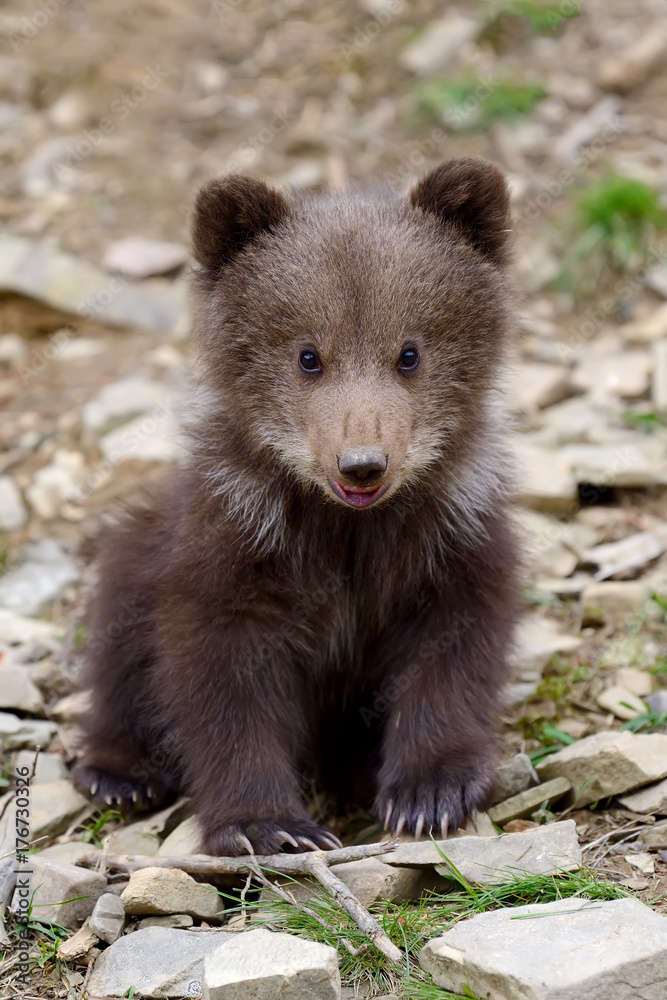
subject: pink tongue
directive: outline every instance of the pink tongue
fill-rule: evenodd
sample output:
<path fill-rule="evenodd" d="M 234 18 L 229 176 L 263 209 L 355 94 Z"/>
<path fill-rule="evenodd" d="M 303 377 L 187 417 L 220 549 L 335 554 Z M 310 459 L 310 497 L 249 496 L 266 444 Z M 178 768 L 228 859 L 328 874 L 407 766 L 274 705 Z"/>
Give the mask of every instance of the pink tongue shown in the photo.
<path fill-rule="evenodd" d="M 345 495 L 352 504 L 358 506 L 363 506 L 372 501 L 374 497 L 378 492 L 380 488 L 357 490 L 353 491 L 343 488 Z"/>

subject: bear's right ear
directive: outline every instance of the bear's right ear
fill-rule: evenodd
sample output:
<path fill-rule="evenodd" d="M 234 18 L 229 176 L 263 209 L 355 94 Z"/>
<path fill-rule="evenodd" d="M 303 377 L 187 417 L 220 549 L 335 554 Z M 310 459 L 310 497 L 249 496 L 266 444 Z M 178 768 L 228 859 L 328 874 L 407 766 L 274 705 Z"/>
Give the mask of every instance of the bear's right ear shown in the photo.
<path fill-rule="evenodd" d="M 260 233 L 270 230 L 284 220 L 289 214 L 289 205 L 282 195 L 262 182 L 248 177 L 233 175 L 222 179 L 214 179 L 203 186 L 198 193 L 194 207 L 192 227 L 192 245 L 194 258 L 200 266 L 203 276 L 214 279 L 223 267 L 233 259 L 245 245 L 252 242 Z"/>
<path fill-rule="evenodd" d="M 472 158 L 460 158 L 443 163 L 421 179 L 411 191 L 409 197 L 413 206 L 437 217 L 443 224 L 452 226 L 488 260 L 501 266 L 507 263 L 509 256 L 508 235 L 511 231 L 509 190 L 505 179 L 500 170 L 488 161 Z"/>

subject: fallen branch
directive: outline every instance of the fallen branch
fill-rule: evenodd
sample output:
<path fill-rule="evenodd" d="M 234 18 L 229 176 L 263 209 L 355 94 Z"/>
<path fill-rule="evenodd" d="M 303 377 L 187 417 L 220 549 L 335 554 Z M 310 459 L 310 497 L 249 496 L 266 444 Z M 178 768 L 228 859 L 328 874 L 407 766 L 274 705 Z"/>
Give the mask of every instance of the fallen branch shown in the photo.
<path fill-rule="evenodd" d="M 402 953 L 390 940 L 386 934 L 366 909 L 339 878 L 333 874 L 323 859 L 313 852 L 310 857 L 309 872 L 334 898 L 375 946 L 380 951 L 393 962 L 399 962 L 402 958 Z"/>
<path fill-rule="evenodd" d="M 310 874 L 308 860 L 318 856 L 329 866 L 385 854 L 395 849 L 398 840 L 374 844 L 345 847 L 333 850 L 310 851 L 299 854 L 255 855 L 244 855 L 237 857 L 218 857 L 201 854 L 182 856 L 148 856 L 110 853 L 105 860 L 106 866 L 116 871 L 131 873 L 147 867 L 177 868 L 193 875 L 247 874 L 253 867 L 267 868 L 281 874 Z M 89 868 L 95 868 L 100 859 L 98 851 L 81 856 L 78 865 Z"/>
<path fill-rule="evenodd" d="M 318 914 L 308 906 L 296 899 L 294 895 L 269 879 L 262 870 L 257 868 L 248 877 L 248 885 L 253 877 L 257 879 L 267 888 L 301 912 L 305 913 L 317 922 L 330 933 L 337 934 L 336 929 L 329 924 Z M 358 948 L 354 947 L 349 939 L 342 937 L 341 941 L 351 955 L 356 958 L 368 946 L 365 944 Z"/>
<path fill-rule="evenodd" d="M 114 870 L 129 873 L 148 867 L 177 868 L 192 875 L 205 876 L 235 874 L 241 875 L 258 874 L 262 868 L 276 874 L 311 876 L 321 884 L 347 913 L 378 950 L 393 962 L 402 961 L 402 954 L 366 909 L 341 880 L 331 870 L 329 866 L 388 853 L 396 847 L 396 840 L 379 844 L 355 846 L 327 851 L 314 851 L 298 854 L 282 854 L 267 856 L 248 855 L 232 858 L 197 855 L 181 857 L 159 857 L 111 854 L 104 859 L 107 867 Z M 94 869 L 99 862 L 99 853 L 83 855 L 78 864 Z"/>

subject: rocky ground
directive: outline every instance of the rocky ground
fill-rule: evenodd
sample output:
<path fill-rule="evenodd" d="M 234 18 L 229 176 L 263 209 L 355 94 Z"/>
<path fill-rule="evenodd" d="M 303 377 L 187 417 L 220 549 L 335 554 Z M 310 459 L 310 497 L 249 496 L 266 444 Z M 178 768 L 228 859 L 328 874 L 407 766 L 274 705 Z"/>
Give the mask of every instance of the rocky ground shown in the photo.
<path fill-rule="evenodd" d="M 432 997 L 489 989 L 489 982 L 535 984 L 525 929 L 539 936 L 545 997 L 586 995 L 592 975 L 597 997 L 660 997 L 667 976 L 662 912 L 667 912 L 667 145 L 667 30 L 663 0 L 602 0 L 441 4 L 387 0 L 341 3 L 166 0 L 140 4 L 45 0 L 30 6 L 8 3 L 0 15 L 0 398 L 4 410 L 0 432 L 0 736 L 5 794 L 0 803 L 0 900 L 10 903 L 19 777 L 33 772 L 30 791 L 33 890 L 27 981 L 23 981 L 18 894 L 6 919 L 0 975 L 7 997 L 154 996 L 225 995 L 254 955 L 249 989 L 316 989 L 335 998 L 340 990 L 337 945 L 344 989 Z M 130 500 L 180 455 L 178 432 L 188 386 L 187 219 L 193 191 L 202 180 L 220 171 L 246 169 L 273 182 L 317 187 L 373 177 L 404 185 L 438 160 L 461 154 L 489 156 L 509 174 L 514 202 L 520 324 L 507 388 L 521 473 L 517 514 L 526 547 L 525 611 L 502 725 L 508 762 L 479 832 L 455 833 L 446 850 L 465 878 L 483 887 L 489 867 L 501 872 L 504 889 L 489 889 L 474 918 L 444 878 L 440 855 L 349 861 L 340 875 L 414 959 L 412 980 L 391 972 L 382 958 L 350 958 L 341 937 L 362 943 L 334 905 L 326 910 L 329 930 L 263 902 L 219 918 L 220 898 L 172 870 L 145 883 L 105 863 L 92 870 L 76 863 L 90 850 L 171 857 L 194 850 L 197 829 L 186 805 L 128 826 L 115 813 L 95 813 L 68 783 L 81 703 L 69 695 L 83 639 L 79 612 L 91 577 L 90 544 L 101 518 L 120 500 Z M 550 936 L 546 920 L 508 923 L 508 904 L 566 909 L 567 934 Z M 346 845 L 379 839 L 371 817 L 328 817 Z M 595 916 L 557 899 L 576 894 L 597 900 Z M 538 867 L 528 865 L 534 837 L 545 837 Z M 479 965 L 491 937 L 500 942 L 498 955 Z M 250 925 L 263 914 L 280 937 Z M 529 872 L 519 887 L 507 887 L 518 871 Z"/>

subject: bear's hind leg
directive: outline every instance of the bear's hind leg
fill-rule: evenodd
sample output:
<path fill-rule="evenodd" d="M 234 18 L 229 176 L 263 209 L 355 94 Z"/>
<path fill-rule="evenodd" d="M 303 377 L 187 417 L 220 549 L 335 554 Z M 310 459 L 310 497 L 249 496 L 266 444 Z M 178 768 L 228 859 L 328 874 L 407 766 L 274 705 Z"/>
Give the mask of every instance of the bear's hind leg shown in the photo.
<path fill-rule="evenodd" d="M 151 675 L 155 664 L 154 631 L 154 554 L 159 540 L 155 516 L 149 510 L 138 513 L 103 538 L 100 565 L 100 584 L 89 612 L 90 629 L 87 639 L 87 664 L 81 686 L 91 691 L 92 705 L 84 721 L 84 755 L 73 771 L 74 785 L 97 804 L 131 811 L 157 808 L 174 798 L 177 791 L 177 754 L 170 752 L 156 724 L 156 708 L 151 690 Z"/>

